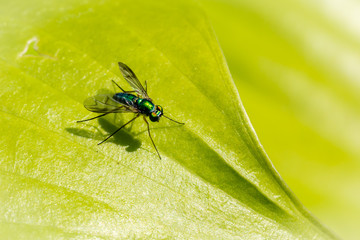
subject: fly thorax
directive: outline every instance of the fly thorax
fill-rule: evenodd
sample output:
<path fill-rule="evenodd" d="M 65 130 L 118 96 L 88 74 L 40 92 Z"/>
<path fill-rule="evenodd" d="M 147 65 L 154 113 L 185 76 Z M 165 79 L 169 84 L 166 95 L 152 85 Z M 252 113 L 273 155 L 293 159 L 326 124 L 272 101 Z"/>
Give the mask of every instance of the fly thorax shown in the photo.
<path fill-rule="evenodd" d="M 151 101 L 144 99 L 138 99 L 137 102 L 138 107 L 141 112 L 147 115 L 148 115 L 155 110 L 155 106 Z"/>

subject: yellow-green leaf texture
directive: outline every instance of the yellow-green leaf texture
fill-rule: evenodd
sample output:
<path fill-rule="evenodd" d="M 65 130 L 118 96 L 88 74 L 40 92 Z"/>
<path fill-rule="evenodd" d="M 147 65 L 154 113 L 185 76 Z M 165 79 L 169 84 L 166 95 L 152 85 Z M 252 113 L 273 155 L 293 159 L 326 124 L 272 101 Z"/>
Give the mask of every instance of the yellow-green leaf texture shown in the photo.
<path fill-rule="evenodd" d="M 276 172 L 259 142 L 242 105 L 236 88 L 209 21 L 197 3 L 190 1 L 1 1 L 0 45 L 1 123 L 0 177 L 1 181 L 0 227 L 1 235 L 8 239 L 170 239 L 174 238 L 183 239 L 322 239 L 333 238 L 332 234 L 313 218 L 296 199 Z M 151 126 L 152 136 L 163 158 L 159 160 L 147 135 L 145 122 L 140 120 L 100 146 L 96 144 L 130 118 L 129 114 L 111 116 L 83 124 L 76 124 L 75 121 L 95 116 L 82 106 L 83 100 L 106 89 L 114 91 L 111 79 L 128 88 L 117 67 L 118 60 L 128 64 L 142 81 L 147 80 L 150 94 L 155 103 L 163 105 L 165 114 L 186 124 L 182 127 L 164 119 Z"/>

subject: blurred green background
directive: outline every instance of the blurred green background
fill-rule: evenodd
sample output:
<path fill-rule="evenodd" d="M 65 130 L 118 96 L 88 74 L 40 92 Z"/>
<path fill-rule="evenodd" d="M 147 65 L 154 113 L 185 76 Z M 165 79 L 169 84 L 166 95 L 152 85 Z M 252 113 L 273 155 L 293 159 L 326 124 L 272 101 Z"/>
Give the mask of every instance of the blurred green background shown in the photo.
<path fill-rule="evenodd" d="M 359 227 L 360 219 L 360 55 L 360 3 L 356 1 L 324 0 L 320 1 L 298 0 L 278 0 L 274 1 L 258 0 L 202 0 L 201 4 L 208 14 L 223 50 L 244 105 L 261 142 L 279 173 L 304 205 L 327 226 L 343 239 L 358 239 L 360 235 Z"/>

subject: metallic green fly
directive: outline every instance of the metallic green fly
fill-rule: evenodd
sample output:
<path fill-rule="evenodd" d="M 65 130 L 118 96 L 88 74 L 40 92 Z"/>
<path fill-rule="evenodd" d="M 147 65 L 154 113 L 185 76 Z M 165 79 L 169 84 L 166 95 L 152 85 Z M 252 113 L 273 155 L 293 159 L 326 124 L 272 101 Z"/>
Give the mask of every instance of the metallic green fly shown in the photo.
<path fill-rule="evenodd" d="M 159 105 L 155 105 L 147 93 L 147 84 L 145 80 L 145 89 L 142 85 L 132 70 L 128 66 L 120 62 L 118 64 L 121 72 L 124 78 L 134 90 L 132 91 L 124 91 L 116 82 L 112 81 L 122 92 L 114 94 L 113 96 L 109 95 L 97 95 L 89 98 L 84 101 L 84 107 L 91 112 L 102 113 L 102 114 L 89 119 L 78 121 L 76 122 L 83 122 L 95 119 L 106 115 L 110 113 L 135 113 L 135 117 L 126 123 L 98 144 L 99 145 L 107 140 L 127 125 L 139 117 L 142 116 L 147 125 L 148 134 L 159 157 L 161 159 L 159 152 L 151 136 L 149 124 L 145 117 L 149 117 L 151 122 L 159 122 L 161 116 L 163 116 L 168 119 L 179 124 L 183 124 L 168 117 L 163 114 L 163 108 Z"/>

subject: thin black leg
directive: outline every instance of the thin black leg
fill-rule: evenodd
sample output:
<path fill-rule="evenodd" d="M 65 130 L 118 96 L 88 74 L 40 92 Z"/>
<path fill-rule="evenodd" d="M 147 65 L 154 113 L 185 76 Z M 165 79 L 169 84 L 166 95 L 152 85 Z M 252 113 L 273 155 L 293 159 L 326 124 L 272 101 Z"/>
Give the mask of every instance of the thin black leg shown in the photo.
<path fill-rule="evenodd" d="M 129 124 L 129 123 L 133 121 L 140 116 L 139 114 L 137 115 L 132 119 L 126 123 L 110 135 L 101 142 L 97 144 L 99 145 L 106 141 L 115 134 L 119 131 L 124 127 Z"/>
<path fill-rule="evenodd" d="M 121 88 L 114 80 L 111 81 L 120 89 L 124 92 L 127 92 Z"/>
<path fill-rule="evenodd" d="M 146 94 L 148 92 L 147 87 L 147 81 L 145 79 L 145 88 Z"/>
<path fill-rule="evenodd" d="M 119 86 L 113 79 L 112 81 L 122 92 L 127 93 L 132 93 L 137 91 L 126 91 Z"/>
<path fill-rule="evenodd" d="M 157 148 L 152 138 L 150 133 L 150 129 L 149 124 L 144 115 L 144 118 L 143 118 L 147 125 L 148 133 L 154 147 L 160 159 L 161 159 L 161 157 Z"/>
<path fill-rule="evenodd" d="M 88 119 L 76 121 L 78 122 L 76 123 L 88 121 L 101 117 L 106 115 L 112 112 L 108 112 L 103 114 L 102 114 L 95 117 Z"/>

